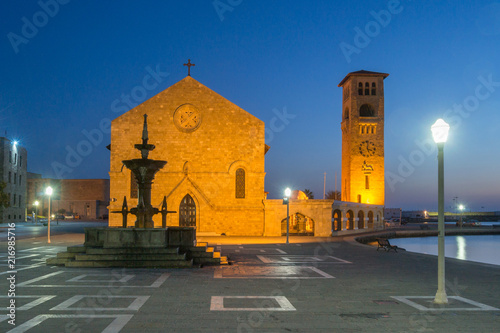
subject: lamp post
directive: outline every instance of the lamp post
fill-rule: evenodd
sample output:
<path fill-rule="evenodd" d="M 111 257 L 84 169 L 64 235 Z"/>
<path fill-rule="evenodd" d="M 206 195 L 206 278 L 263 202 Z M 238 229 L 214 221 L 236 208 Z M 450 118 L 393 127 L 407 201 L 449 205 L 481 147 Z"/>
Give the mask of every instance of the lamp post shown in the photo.
<path fill-rule="evenodd" d="M 289 202 L 291 194 L 291 192 L 290 188 L 286 188 L 285 193 L 286 202 L 287 206 L 287 220 L 286 237 L 286 244 L 289 244 Z"/>
<path fill-rule="evenodd" d="M 459 223 L 461 229 L 463 225 L 463 211 L 465 208 L 465 206 L 461 204 L 460 203 L 459 207 L 458 207 L 461 213 L 460 217 L 460 221 Z"/>
<path fill-rule="evenodd" d="M 37 211 L 39 203 L 40 202 L 36 200 L 34 203 L 35 207 L 35 214 L 34 221 L 36 225 L 37 219 Z"/>
<path fill-rule="evenodd" d="M 447 304 L 448 302 L 445 287 L 445 258 L 444 254 L 445 248 L 444 249 L 445 241 L 444 237 L 445 232 L 444 223 L 444 164 L 443 151 L 444 145 L 447 140 L 449 129 L 450 126 L 442 119 L 438 119 L 431 127 L 433 138 L 437 145 L 438 149 L 438 289 L 433 303 L 440 304 Z"/>
<path fill-rule="evenodd" d="M 45 192 L 47 196 L 48 194 L 48 243 L 51 243 L 50 238 L 50 221 L 51 215 L 50 217 L 51 211 L 51 196 L 53 192 L 53 190 L 51 186 L 48 186 Z"/>

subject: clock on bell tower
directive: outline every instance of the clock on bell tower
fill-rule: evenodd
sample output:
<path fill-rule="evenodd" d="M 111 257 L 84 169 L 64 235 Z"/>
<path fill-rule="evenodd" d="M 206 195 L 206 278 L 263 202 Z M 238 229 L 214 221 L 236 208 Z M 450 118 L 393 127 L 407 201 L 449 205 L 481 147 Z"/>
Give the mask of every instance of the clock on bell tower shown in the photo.
<path fill-rule="evenodd" d="M 351 72 L 337 85 L 343 88 L 343 99 L 341 127 L 342 131 L 342 163 L 341 188 L 342 200 L 345 201 L 383 205 L 385 200 L 384 157 L 384 80 L 389 74 L 362 70 L 355 72 Z"/>

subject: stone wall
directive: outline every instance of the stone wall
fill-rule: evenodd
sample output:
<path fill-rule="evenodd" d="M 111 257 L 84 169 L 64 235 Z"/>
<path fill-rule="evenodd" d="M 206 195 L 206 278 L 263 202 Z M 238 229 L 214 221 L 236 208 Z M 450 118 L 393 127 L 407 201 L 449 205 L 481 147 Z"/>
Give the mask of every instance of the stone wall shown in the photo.
<path fill-rule="evenodd" d="M 198 232 L 210 232 L 229 235 L 262 235 L 264 231 L 264 175 L 265 134 L 263 122 L 200 83 L 191 77 L 187 77 L 114 120 L 111 127 L 111 160 L 110 164 L 111 196 L 117 200 L 110 205 L 110 210 L 120 210 L 125 196 L 130 208 L 137 205 L 137 198 L 131 198 L 131 172 L 122 166 L 122 160 L 139 158 L 140 154 L 133 145 L 141 142 L 143 115 L 148 114 L 149 143 L 155 145 L 156 149 L 150 153 L 149 158 L 168 162 L 164 168 L 157 173 L 152 189 L 152 205 L 159 208 L 165 195 L 169 210 L 178 211 L 168 215 L 167 226 L 179 226 L 179 207 L 182 199 L 188 194 L 194 199 L 196 206 L 196 226 Z M 245 170 L 245 198 L 236 198 L 235 193 L 236 189 L 235 174 L 238 169 Z M 121 215 L 111 213 L 109 225 L 114 226 L 121 226 Z M 161 215 L 154 216 L 155 226 L 161 226 Z M 134 217 L 130 216 L 128 223 L 133 226 Z"/>

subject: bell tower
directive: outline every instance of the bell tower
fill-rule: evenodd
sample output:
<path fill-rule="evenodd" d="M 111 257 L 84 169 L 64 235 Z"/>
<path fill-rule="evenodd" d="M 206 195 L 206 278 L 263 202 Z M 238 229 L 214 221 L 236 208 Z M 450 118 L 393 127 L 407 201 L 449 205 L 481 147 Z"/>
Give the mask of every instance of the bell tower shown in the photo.
<path fill-rule="evenodd" d="M 362 70 L 355 72 L 351 72 L 337 85 L 343 88 L 342 119 L 341 123 L 342 135 L 342 158 L 341 191 L 342 201 L 384 205 L 385 200 L 384 155 L 384 80 L 389 74 Z"/>

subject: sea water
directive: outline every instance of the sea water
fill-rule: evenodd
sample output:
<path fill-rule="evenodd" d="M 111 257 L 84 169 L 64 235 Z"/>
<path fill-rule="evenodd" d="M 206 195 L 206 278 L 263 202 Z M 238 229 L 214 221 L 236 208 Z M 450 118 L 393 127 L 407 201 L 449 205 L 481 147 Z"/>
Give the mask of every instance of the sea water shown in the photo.
<path fill-rule="evenodd" d="M 500 235 L 468 235 L 464 236 L 445 236 L 445 257 L 497 265 L 500 265 Z M 413 252 L 434 255 L 438 255 L 438 237 L 419 237 L 417 238 L 400 238 L 390 239 L 391 245 L 396 245 L 405 249 L 408 251 Z"/>

